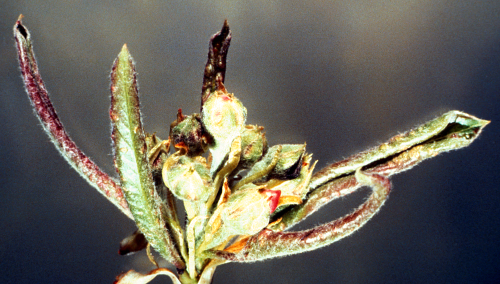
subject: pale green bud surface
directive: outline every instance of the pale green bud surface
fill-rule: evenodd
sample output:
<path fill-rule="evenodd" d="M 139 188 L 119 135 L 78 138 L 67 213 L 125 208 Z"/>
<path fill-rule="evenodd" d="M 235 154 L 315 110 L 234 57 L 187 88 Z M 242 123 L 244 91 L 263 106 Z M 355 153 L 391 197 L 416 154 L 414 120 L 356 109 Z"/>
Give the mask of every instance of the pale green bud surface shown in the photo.
<path fill-rule="evenodd" d="M 199 159 L 195 159 L 184 155 L 180 156 L 172 155 L 168 159 L 162 173 L 164 182 L 176 197 L 185 201 L 206 201 L 210 195 L 215 191 L 212 185 L 209 171 L 206 165 Z"/>
<path fill-rule="evenodd" d="M 232 94 L 219 90 L 212 93 L 204 104 L 201 116 L 203 125 L 206 130 L 211 136 L 213 140 L 209 148 L 213 157 L 210 171 L 212 175 L 216 173 L 229 152 L 232 142 L 244 129 L 247 114 L 247 110 L 237 98 Z"/>
<path fill-rule="evenodd" d="M 240 162 L 237 169 L 246 169 L 250 168 L 266 153 L 268 148 L 267 141 L 264 133 L 262 132 L 263 128 L 255 125 L 247 125 L 244 130 L 241 134 L 242 140 L 242 148 Z"/>

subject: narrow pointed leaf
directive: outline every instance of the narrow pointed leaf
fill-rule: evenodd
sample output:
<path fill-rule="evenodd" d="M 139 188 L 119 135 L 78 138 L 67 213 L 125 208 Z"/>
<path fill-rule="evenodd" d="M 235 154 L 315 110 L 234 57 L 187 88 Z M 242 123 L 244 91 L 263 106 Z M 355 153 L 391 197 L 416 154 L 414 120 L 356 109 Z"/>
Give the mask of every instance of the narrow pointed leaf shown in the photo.
<path fill-rule="evenodd" d="M 226 67 L 226 60 L 231 38 L 231 33 L 227 21 L 224 21 L 223 27 L 218 33 L 214 34 L 210 40 L 208 58 L 205 68 L 202 90 L 201 103 L 202 107 L 206 100 L 207 100 L 211 93 L 215 91 L 217 86 L 217 81 L 224 83 Z"/>
<path fill-rule="evenodd" d="M 22 16 L 20 16 L 14 27 L 14 33 L 22 76 L 27 92 L 36 115 L 41 122 L 44 129 L 57 149 L 65 159 L 88 183 L 94 187 L 127 216 L 132 219 L 132 215 L 125 200 L 122 189 L 113 179 L 105 173 L 79 149 L 72 139 L 68 135 L 59 119 L 57 114 L 49 98 L 48 93 L 38 69 L 31 41 L 31 37 L 29 32 L 21 21 Z"/>
<path fill-rule="evenodd" d="M 489 121 L 482 120 L 466 113 L 454 110 L 446 113 L 439 117 L 417 128 L 400 135 L 393 137 L 389 141 L 367 151 L 359 153 L 344 160 L 333 164 L 314 174 L 309 185 L 311 191 L 323 184 L 337 177 L 354 172 L 357 168 L 372 164 L 404 151 L 419 144 L 432 143 L 439 139 L 444 139 L 448 141 L 436 154 L 447 151 L 464 147 L 473 142 L 480 133 L 483 127 L 487 125 Z"/>
<path fill-rule="evenodd" d="M 165 221 L 162 217 L 161 206 L 161 201 L 155 188 L 150 165 L 148 160 L 146 143 L 140 115 L 138 93 L 135 68 L 132 59 L 125 44 L 113 65 L 111 76 L 111 103 L 110 116 L 113 128 L 112 135 L 114 145 L 115 163 L 128 204 L 138 227 L 152 246 L 166 259 L 171 262 L 179 269 L 183 269 L 185 266 L 176 249 L 169 234 Z"/>
<path fill-rule="evenodd" d="M 302 204 L 294 207 L 276 217 L 283 218 L 276 230 L 285 230 L 299 222 L 333 200 L 353 192 L 359 188 L 353 176 L 355 168 L 365 166 L 367 172 L 376 173 L 387 177 L 409 169 L 421 162 L 438 154 L 468 146 L 479 136 L 482 130 L 489 122 L 459 111 L 451 111 L 415 129 L 394 137 L 380 146 L 353 156 L 329 166 L 315 174 L 313 178 L 316 185 L 311 182 L 310 188 L 316 188 L 308 196 L 307 200 Z M 321 180 L 329 180 L 321 186 Z M 396 150 L 404 148 L 401 152 Z"/>

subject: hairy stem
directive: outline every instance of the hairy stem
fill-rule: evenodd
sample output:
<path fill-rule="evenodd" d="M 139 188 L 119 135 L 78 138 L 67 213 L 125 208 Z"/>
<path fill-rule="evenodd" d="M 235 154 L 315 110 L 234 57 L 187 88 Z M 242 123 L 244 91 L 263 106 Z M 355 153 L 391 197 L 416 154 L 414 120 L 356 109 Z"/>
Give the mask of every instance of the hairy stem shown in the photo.
<path fill-rule="evenodd" d="M 250 237 L 242 248 L 239 244 L 234 247 L 230 247 L 223 251 L 216 251 L 214 256 L 231 261 L 248 262 L 256 261 L 276 257 L 300 253 L 326 246 L 347 236 L 363 226 L 367 222 L 377 213 L 387 198 L 390 191 L 390 181 L 386 178 L 379 175 L 369 174 L 362 173 L 359 168 L 355 175 L 356 182 L 362 185 L 372 186 L 373 192 L 367 201 L 360 206 L 356 211 L 342 218 L 308 230 L 297 232 L 277 232 L 267 229 L 262 230 L 259 234 Z"/>

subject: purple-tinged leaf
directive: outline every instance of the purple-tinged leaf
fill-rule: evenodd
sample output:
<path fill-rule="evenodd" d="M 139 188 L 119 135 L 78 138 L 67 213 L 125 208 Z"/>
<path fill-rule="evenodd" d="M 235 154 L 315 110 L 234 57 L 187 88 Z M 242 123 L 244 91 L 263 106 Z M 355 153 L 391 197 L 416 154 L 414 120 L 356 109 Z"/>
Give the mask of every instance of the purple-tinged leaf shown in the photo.
<path fill-rule="evenodd" d="M 222 29 L 218 33 L 214 34 L 210 40 L 208 58 L 207 63 L 205 67 L 201 99 L 201 108 L 212 92 L 218 89 L 218 82 L 224 83 L 226 67 L 226 60 L 231 38 L 231 32 L 228 25 L 227 20 L 225 20 Z"/>
<path fill-rule="evenodd" d="M 105 173 L 79 149 L 72 139 L 68 135 L 59 119 L 57 114 L 49 98 L 48 93 L 39 72 L 32 45 L 30 33 L 23 25 L 21 21 L 22 14 L 14 26 L 14 32 L 21 71 L 25 86 L 35 113 L 41 122 L 44 129 L 51 140 L 61 154 L 66 160 L 88 183 L 94 187 L 127 216 L 132 219 L 132 215 L 125 200 L 122 189 L 113 179 Z"/>

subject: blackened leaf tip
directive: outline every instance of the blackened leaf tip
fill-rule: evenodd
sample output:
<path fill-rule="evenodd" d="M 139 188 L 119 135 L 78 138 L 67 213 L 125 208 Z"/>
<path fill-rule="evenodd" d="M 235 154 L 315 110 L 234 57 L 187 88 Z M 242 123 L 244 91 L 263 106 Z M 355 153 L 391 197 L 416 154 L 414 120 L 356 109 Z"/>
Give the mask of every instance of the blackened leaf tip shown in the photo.
<path fill-rule="evenodd" d="M 228 40 L 230 40 L 231 35 L 231 31 L 227 21 L 227 18 L 224 22 L 222 27 L 220 31 L 213 35 L 212 39 L 211 40 L 213 45 L 216 45 Z"/>
<path fill-rule="evenodd" d="M 22 21 L 23 15 L 21 14 L 16 22 L 14 29 L 15 33 L 16 31 L 20 34 L 25 38 L 28 38 L 29 34 L 25 27 L 22 25 Z"/>
<path fill-rule="evenodd" d="M 230 30 L 227 19 L 225 19 L 223 25 L 221 32 L 222 31 L 228 31 Z"/>

